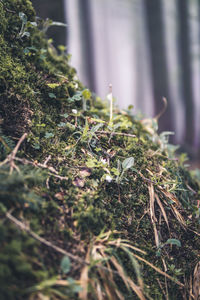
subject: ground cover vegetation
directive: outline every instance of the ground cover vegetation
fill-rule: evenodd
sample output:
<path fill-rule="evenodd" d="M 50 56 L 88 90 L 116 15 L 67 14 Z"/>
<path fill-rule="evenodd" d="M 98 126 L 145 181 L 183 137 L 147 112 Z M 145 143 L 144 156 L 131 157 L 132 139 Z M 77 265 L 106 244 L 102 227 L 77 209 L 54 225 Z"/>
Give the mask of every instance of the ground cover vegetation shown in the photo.
<path fill-rule="evenodd" d="M 111 89 L 107 101 L 103 101 L 83 86 L 77 78 L 75 70 L 67 64 L 70 57 L 66 55 L 62 46 L 56 50 L 52 45 L 52 41 L 45 38 L 45 32 L 52 22 L 43 21 L 35 17 L 35 13 L 29 0 L 0 0 L 0 197 L 0 299 L 119 299 L 198 299 L 199 289 L 199 252 L 200 246 L 199 233 L 199 188 L 198 177 L 187 170 L 184 153 L 178 157 L 175 153 L 176 147 L 167 143 L 170 132 L 158 133 L 157 118 L 145 120 L 134 114 L 131 107 L 126 110 L 119 110 L 113 106 Z"/>

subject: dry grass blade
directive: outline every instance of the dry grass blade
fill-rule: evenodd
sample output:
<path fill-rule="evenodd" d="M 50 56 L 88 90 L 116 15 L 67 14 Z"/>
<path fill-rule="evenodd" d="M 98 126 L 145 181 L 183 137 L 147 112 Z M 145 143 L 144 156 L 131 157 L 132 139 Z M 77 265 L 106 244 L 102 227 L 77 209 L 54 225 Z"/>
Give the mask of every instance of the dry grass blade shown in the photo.
<path fill-rule="evenodd" d="M 187 227 L 186 226 L 185 221 L 183 217 L 180 213 L 176 208 L 174 205 L 171 205 L 174 215 L 177 219 L 183 228 Z"/>
<path fill-rule="evenodd" d="M 159 188 L 166 197 L 167 198 L 168 198 L 172 201 L 179 207 L 181 207 L 182 206 L 179 200 L 171 193 L 165 190 L 160 186 L 158 186 Z"/>
<path fill-rule="evenodd" d="M 112 284 L 112 286 L 115 286 L 115 292 L 118 298 L 116 299 L 124 300 L 124 298 L 117 288 L 115 284 L 115 283 L 112 270 L 108 260 L 106 260 L 106 264 L 108 269 L 110 270 L 109 276 L 108 280 L 109 278 L 109 280 Z M 106 258 L 107 256 L 103 250 L 101 249 L 100 248 L 100 252 L 102 256 L 102 257 Z M 102 278 L 104 281 L 105 275 L 104 278 Z"/>
<path fill-rule="evenodd" d="M 112 257 L 111 260 L 112 264 L 114 265 L 120 276 L 124 282 L 125 286 L 126 284 L 127 289 L 129 289 L 129 285 L 127 281 L 127 278 L 122 267 L 118 262 L 115 257 Z"/>
<path fill-rule="evenodd" d="M 85 265 L 82 270 L 81 272 L 80 279 L 80 285 L 82 288 L 82 289 L 79 293 L 79 298 L 83 300 L 87 300 L 88 298 L 88 290 L 89 274 L 89 266 L 87 265 Z M 91 249 L 89 245 L 88 250 L 86 256 L 86 262 L 89 263 L 90 251 Z"/>
<path fill-rule="evenodd" d="M 154 119 L 159 120 L 159 119 L 165 112 L 167 108 L 168 103 L 166 98 L 164 97 L 162 98 L 163 104 L 163 106 L 161 110 L 154 118 Z"/>
<path fill-rule="evenodd" d="M 111 300 L 118 300 L 116 296 L 116 293 L 115 292 L 117 288 L 114 281 L 107 277 L 104 271 L 100 269 L 98 271 L 102 280 L 102 283 L 104 287 L 106 294 L 107 297 Z M 123 298 L 122 300 L 124 300 Z"/>
<path fill-rule="evenodd" d="M 193 289 L 192 289 L 193 291 L 194 299 L 197 300 L 199 299 L 200 293 L 200 262 L 198 262 L 195 267 L 193 277 Z"/>
<path fill-rule="evenodd" d="M 104 260 L 106 261 L 106 264 L 109 271 L 110 269 L 109 277 L 110 275 L 111 280 L 114 280 L 112 270 L 108 260 Z M 103 250 L 100 250 L 100 252 L 102 256 L 102 257 L 106 259 L 107 257 L 107 256 Z"/>
<path fill-rule="evenodd" d="M 99 300 L 103 300 L 103 295 L 100 283 L 98 282 L 97 281 L 96 291 L 98 299 Z"/>
<path fill-rule="evenodd" d="M 137 295 L 139 298 L 139 299 L 144 300 L 145 300 L 145 298 L 142 292 L 140 287 L 135 284 L 129 277 L 128 280 L 129 284 L 132 289 Z"/>
<path fill-rule="evenodd" d="M 155 198 L 153 184 L 151 183 L 150 182 L 148 186 L 150 201 L 150 213 L 151 221 L 153 226 L 155 241 L 156 246 L 159 247 L 159 239 L 158 232 L 156 226 L 157 219 L 156 219 L 154 206 Z"/>
<path fill-rule="evenodd" d="M 130 250 L 123 246 L 121 246 L 121 248 L 128 256 L 131 262 L 133 267 L 136 274 L 139 287 L 143 290 L 143 286 L 144 287 L 142 278 L 139 264 L 138 262 L 132 254 L 132 252 L 130 252 Z"/>
<path fill-rule="evenodd" d="M 176 217 L 179 222 L 184 229 L 186 225 L 185 226 L 185 221 L 183 217 L 179 212 L 175 206 L 173 205 L 175 204 L 170 204 L 175 217 Z M 181 207 L 181 203 L 179 201 L 174 195 L 169 192 L 165 190 L 164 190 L 160 187 L 161 190 L 164 195 L 173 202 L 179 207 Z"/>
<path fill-rule="evenodd" d="M 133 250 L 134 250 L 141 253 L 145 255 L 146 253 L 146 252 L 136 247 L 131 245 L 132 244 L 127 244 L 130 242 L 127 240 L 122 239 L 120 243 L 120 246 L 124 246 L 132 249 Z M 115 245 L 115 241 L 111 241 L 110 243 L 109 241 L 109 245 Z"/>
<path fill-rule="evenodd" d="M 182 287 L 184 287 L 184 284 L 183 284 L 179 281 L 169 275 L 158 268 L 154 265 L 150 263 L 150 262 L 139 256 L 135 254 L 132 255 L 137 258 L 139 260 L 143 262 L 148 265 L 160 274 L 166 277 L 177 284 Z"/>
<path fill-rule="evenodd" d="M 118 289 L 115 290 L 115 291 L 118 298 L 118 299 L 123 300 L 125 300 L 121 293 L 120 293 Z"/>
<path fill-rule="evenodd" d="M 97 281 L 98 291 L 96 289 L 96 295 L 97 293 L 98 300 L 102 299 L 106 299 L 103 297 L 102 286 L 103 286 L 107 297 L 111 300 L 118 300 L 116 299 L 124 300 L 123 296 L 119 292 L 119 290 L 117 294 L 117 288 L 114 279 L 113 274 L 113 270 L 112 270 L 108 261 L 109 258 L 105 251 L 108 248 L 103 243 L 108 242 L 107 239 L 104 234 L 103 236 L 102 234 L 103 240 L 101 241 L 102 243 L 101 245 L 99 236 L 96 240 L 96 243 L 98 240 L 99 245 L 93 245 L 91 252 L 92 258 L 93 260 L 100 261 L 97 264 L 97 270 L 101 278 L 101 283 L 97 277 Z M 109 272 L 104 273 L 106 272 L 100 268 L 98 268 L 101 265 L 102 261 L 105 261 Z M 110 236 L 110 232 L 108 232 L 109 237 Z M 118 299 L 117 297 L 116 295 L 118 295 Z"/>
<path fill-rule="evenodd" d="M 126 276 L 122 267 L 117 261 L 115 257 L 111 257 L 113 258 L 111 260 L 113 264 L 118 271 L 120 275 L 120 276 L 124 282 L 124 283 L 126 286 L 128 290 L 132 289 L 139 298 L 141 300 L 145 300 L 145 298 L 140 287 L 135 284 L 130 278 Z"/>
<path fill-rule="evenodd" d="M 168 290 L 167 279 L 165 275 L 165 289 L 166 291 L 165 296 L 166 300 L 169 300 L 169 295 Z M 165 272 L 167 272 L 167 266 L 165 262 L 164 258 L 162 258 L 162 262 L 164 267 Z"/>
<path fill-rule="evenodd" d="M 164 219 L 167 225 L 169 232 L 170 230 L 169 225 L 166 213 L 162 204 L 162 203 L 159 198 L 157 194 L 155 194 L 155 197 L 158 204 L 160 208 Z"/>

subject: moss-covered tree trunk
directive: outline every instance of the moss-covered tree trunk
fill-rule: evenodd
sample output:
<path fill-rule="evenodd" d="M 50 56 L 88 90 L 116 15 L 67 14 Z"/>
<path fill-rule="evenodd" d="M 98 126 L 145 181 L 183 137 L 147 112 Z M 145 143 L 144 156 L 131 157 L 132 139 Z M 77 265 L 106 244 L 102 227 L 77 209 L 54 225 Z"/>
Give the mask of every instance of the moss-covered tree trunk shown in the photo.
<path fill-rule="evenodd" d="M 199 260 L 199 209 L 197 203 L 199 196 L 199 185 L 197 180 L 184 165 L 185 156 L 176 157 L 174 147 L 168 144 L 167 134 L 157 134 L 156 120 L 142 121 L 130 111 L 120 111 L 96 97 L 77 80 L 75 70 L 68 65 L 68 57 L 63 53 L 58 55 L 51 43 L 45 39 L 43 27 L 47 25 L 35 20 L 35 13 L 29 0 L 0 0 L 0 187 L 0 299 L 106 299 L 190 299 L 192 287 L 190 279 Z M 198 277 L 193 278 L 193 294 L 198 293 L 197 287 Z M 109 96 L 112 105 L 112 92 Z"/>

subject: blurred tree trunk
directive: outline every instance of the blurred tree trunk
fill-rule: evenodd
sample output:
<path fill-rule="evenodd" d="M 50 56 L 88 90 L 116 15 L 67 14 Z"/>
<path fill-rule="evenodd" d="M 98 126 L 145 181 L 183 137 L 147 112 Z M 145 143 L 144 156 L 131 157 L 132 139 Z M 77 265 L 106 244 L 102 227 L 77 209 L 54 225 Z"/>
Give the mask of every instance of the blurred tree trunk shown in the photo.
<path fill-rule="evenodd" d="M 190 55 L 190 44 L 189 19 L 188 0 L 178 0 L 179 26 L 179 46 L 180 60 L 180 64 L 182 87 L 182 93 L 183 91 L 182 99 L 185 112 L 185 120 L 186 124 L 185 129 L 186 130 L 185 135 L 185 139 L 184 141 L 186 145 L 192 146 L 194 141 L 194 132 L 195 128 L 194 117 L 194 100 L 192 82 L 191 58 Z"/>
<path fill-rule="evenodd" d="M 81 56 L 85 58 L 84 65 L 86 72 L 89 84 L 89 88 L 93 91 L 94 91 L 96 90 L 95 85 L 95 72 L 94 65 L 95 67 L 94 56 L 93 43 L 94 43 L 92 31 L 91 12 L 91 1 L 89 0 L 79 0 L 79 5 L 78 3 L 79 9 L 79 16 L 80 20 L 81 28 L 80 27 L 81 33 L 82 53 L 84 54 Z"/>
<path fill-rule="evenodd" d="M 36 11 L 37 16 L 38 16 L 44 19 L 48 18 L 54 21 L 56 21 L 66 23 L 64 11 L 64 1 L 66 0 L 31 0 L 32 4 Z M 66 27 L 62 27 L 52 26 L 54 27 L 50 27 L 47 33 L 48 37 L 53 39 L 55 45 L 66 45 Z"/>
<path fill-rule="evenodd" d="M 150 53 L 151 57 L 152 75 L 152 79 L 154 98 L 155 113 L 156 115 L 162 110 L 163 106 L 162 98 L 166 97 L 168 101 L 168 107 L 166 112 L 161 118 L 159 122 L 159 127 L 160 131 L 167 130 L 174 131 L 173 118 L 173 111 L 171 106 L 171 102 L 169 90 L 169 86 L 167 69 L 166 53 L 164 35 L 165 37 L 164 28 L 162 13 L 162 0 L 144 0 L 146 16 L 147 27 L 149 42 Z"/>

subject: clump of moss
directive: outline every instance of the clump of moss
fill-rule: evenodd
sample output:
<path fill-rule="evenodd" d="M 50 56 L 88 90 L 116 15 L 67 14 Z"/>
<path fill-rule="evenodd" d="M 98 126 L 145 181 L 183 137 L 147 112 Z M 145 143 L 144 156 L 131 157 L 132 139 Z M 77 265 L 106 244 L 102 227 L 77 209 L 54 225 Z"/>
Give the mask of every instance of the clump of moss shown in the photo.
<path fill-rule="evenodd" d="M 199 184 L 185 167 L 182 157 L 176 157 L 174 147 L 168 144 L 166 133 L 158 134 L 156 120 L 144 121 L 135 116 L 130 109 L 122 112 L 115 108 L 111 121 L 109 106 L 83 86 L 77 79 L 75 70 L 69 66 L 69 57 L 63 53 L 59 54 L 46 39 L 42 30 L 43 25 L 36 22 L 34 11 L 29 0 L 0 0 L 0 66 L 0 190 L 1 242 L 0 261 L 2 268 L 0 274 L 0 289 L 1 299 L 40 299 L 45 296 L 50 299 L 164 299 L 167 294 L 169 299 L 186 299 L 191 293 L 190 278 L 199 258 L 200 241 L 197 233 L 199 229 L 199 211 L 197 204 L 199 193 Z"/>

